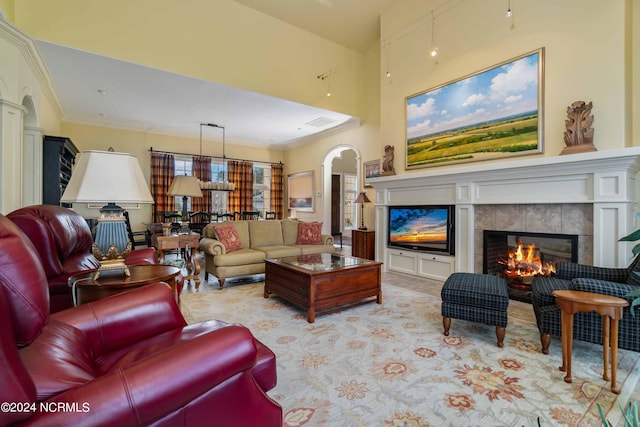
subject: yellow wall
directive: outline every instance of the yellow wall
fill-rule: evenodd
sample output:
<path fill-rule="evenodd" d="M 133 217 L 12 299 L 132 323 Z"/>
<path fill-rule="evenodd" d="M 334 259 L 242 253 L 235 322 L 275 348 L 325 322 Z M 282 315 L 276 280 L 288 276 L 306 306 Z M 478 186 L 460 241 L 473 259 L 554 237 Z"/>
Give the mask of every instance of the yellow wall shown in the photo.
<path fill-rule="evenodd" d="M 115 151 L 131 153 L 137 157 L 146 180 L 149 182 L 150 172 L 150 156 L 149 149 L 196 155 L 200 153 L 200 144 L 199 139 L 191 139 L 148 133 L 121 130 L 68 123 L 64 123 L 60 131 L 62 135 L 69 137 L 80 151 L 87 150 L 106 150 L 111 146 Z M 229 144 L 225 144 L 225 155 L 229 158 L 236 158 L 273 163 L 282 161 L 284 157 L 282 151 L 264 149 L 252 147 L 248 156 L 247 147 Z M 135 229 L 140 229 L 142 223 L 150 221 L 151 217 L 151 206 L 147 205 L 138 210 L 130 210 L 131 221 Z M 202 154 L 220 157 L 222 153 L 221 142 L 203 141 Z M 90 209 L 84 204 L 74 204 L 74 208 L 87 217 L 98 217 L 98 209 Z M 105 185 L 108 185 L 108 171 L 105 171 Z"/>
<path fill-rule="evenodd" d="M 211 2 L 158 0 L 115 0 L 108 2 L 96 0 L 19 0 L 0 0 L 0 6 L 21 28 L 34 37 L 138 63 L 362 117 L 363 126 L 335 135 L 327 136 L 287 150 L 246 155 L 246 147 L 228 147 L 227 155 L 285 162 L 285 174 L 316 170 L 316 188 L 324 192 L 321 166 L 324 156 L 336 145 L 345 144 L 358 150 L 361 162 L 381 158 L 384 144 L 396 146 L 395 170 L 405 174 L 405 98 L 536 49 L 545 46 L 544 156 L 556 156 L 562 149 L 566 106 L 577 100 L 593 101 L 595 145 L 600 150 L 640 145 L 640 111 L 640 53 L 640 0 L 549 0 L 512 2 L 513 20 L 505 19 L 506 3 L 490 0 L 456 3 L 441 15 L 436 1 L 406 0 L 394 2 L 381 16 L 381 47 L 375 45 L 365 54 L 359 54 L 228 0 Z M 70 136 L 81 149 L 113 147 L 146 158 L 148 149 L 197 153 L 197 141 L 171 137 L 57 123 L 55 114 L 44 113 L 44 132 Z M 332 97 L 325 97 L 326 83 L 314 77 L 332 67 L 341 67 L 333 82 Z M 439 54 L 435 60 L 428 55 L 431 36 L 431 9 L 437 10 L 436 29 Z M 305 215 L 318 219 L 324 215 L 321 209 Z M 393 74 L 391 80 L 383 77 L 387 69 Z"/>
<path fill-rule="evenodd" d="M 364 61 L 365 66 L 362 80 L 366 89 L 366 112 L 361 126 L 337 134 L 316 139 L 309 143 L 289 149 L 284 152 L 285 175 L 312 170 L 314 171 L 316 193 L 320 190 L 321 196 L 316 195 L 314 212 L 298 212 L 297 216 L 304 220 L 328 220 L 327 215 L 323 207 L 324 197 L 330 197 L 330 188 L 324 188 L 322 164 L 330 151 L 337 146 L 342 145 L 356 150 L 360 156 L 360 162 L 364 161 L 381 158 L 383 145 L 379 135 L 380 113 L 379 82 L 378 77 L 380 73 L 380 50 L 376 44 L 365 54 Z M 374 226 L 374 209 L 366 209 L 365 214 L 365 225 Z M 375 203 L 374 191 L 368 191 L 369 198 Z M 326 233 L 329 228 L 330 224 L 325 224 L 324 229 Z M 362 179 L 359 185 L 359 190 L 362 191 Z"/>
<path fill-rule="evenodd" d="M 405 97 L 430 89 L 542 47 L 546 48 L 544 76 L 544 156 L 556 156 L 564 147 L 563 138 L 567 106 L 576 100 L 592 101 L 595 133 L 594 144 L 599 151 L 640 144 L 639 138 L 632 139 L 631 81 L 629 64 L 632 57 L 638 58 L 638 48 L 631 52 L 631 25 L 626 25 L 629 14 L 639 7 L 639 0 L 618 1 L 600 0 L 548 0 L 511 2 L 514 19 L 505 18 L 507 3 L 490 0 L 477 0 L 460 4 L 441 14 L 436 10 L 436 43 L 440 51 L 435 59 L 430 56 L 431 38 L 431 13 L 434 3 L 421 0 L 405 0 L 394 3 L 383 15 L 381 21 L 381 36 L 383 47 L 389 42 L 391 79 L 381 78 L 381 133 L 383 141 L 392 141 L 396 147 L 397 169 L 403 169 L 407 155 L 397 147 L 405 148 Z M 383 50 L 383 62 L 386 67 L 386 51 Z"/>
<path fill-rule="evenodd" d="M 340 112 L 359 117 L 364 116 L 364 90 L 360 77 L 362 70 L 362 55 L 230 0 L 203 1 L 199 0 L 109 0 L 21 0 L 15 4 L 16 24 L 36 38 L 152 67 Z M 325 95 L 328 83 L 315 77 L 332 68 L 340 68 L 332 80 L 333 95 L 329 101 Z"/>
<path fill-rule="evenodd" d="M 8 20 L 13 22 L 14 18 L 14 0 L 0 0 L 0 10 L 5 16 Z"/>

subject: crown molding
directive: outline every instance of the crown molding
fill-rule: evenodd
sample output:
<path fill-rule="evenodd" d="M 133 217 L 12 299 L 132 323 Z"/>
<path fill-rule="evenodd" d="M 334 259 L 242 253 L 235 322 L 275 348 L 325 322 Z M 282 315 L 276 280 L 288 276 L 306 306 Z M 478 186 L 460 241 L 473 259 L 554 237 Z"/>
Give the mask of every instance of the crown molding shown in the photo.
<path fill-rule="evenodd" d="M 47 68 L 42 58 L 35 42 L 30 36 L 6 20 L 0 19 L 0 37 L 15 46 L 20 52 L 39 84 L 41 91 L 52 106 L 58 118 L 64 117 L 64 111 L 55 90 Z"/>

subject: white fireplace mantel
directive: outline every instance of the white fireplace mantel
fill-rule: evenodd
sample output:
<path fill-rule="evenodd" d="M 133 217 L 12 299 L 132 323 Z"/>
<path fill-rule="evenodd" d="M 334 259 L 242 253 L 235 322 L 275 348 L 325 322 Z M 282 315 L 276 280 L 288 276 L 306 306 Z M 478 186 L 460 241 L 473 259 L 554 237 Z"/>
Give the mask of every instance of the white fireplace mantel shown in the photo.
<path fill-rule="evenodd" d="M 479 162 L 453 166 L 440 166 L 400 175 L 384 176 L 370 179 L 376 193 L 376 253 L 379 260 L 385 262 L 387 258 L 386 238 L 388 225 L 387 206 L 394 205 L 451 204 L 456 206 L 456 238 L 455 271 L 474 271 L 474 206 L 484 204 L 554 204 L 585 203 L 593 205 L 593 265 L 625 267 L 629 262 L 630 246 L 618 242 L 619 237 L 628 234 L 633 228 L 633 213 L 636 206 L 636 191 L 635 182 L 640 166 L 640 147 L 627 148 L 553 157 L 531 157 L 495 162 Z"/>

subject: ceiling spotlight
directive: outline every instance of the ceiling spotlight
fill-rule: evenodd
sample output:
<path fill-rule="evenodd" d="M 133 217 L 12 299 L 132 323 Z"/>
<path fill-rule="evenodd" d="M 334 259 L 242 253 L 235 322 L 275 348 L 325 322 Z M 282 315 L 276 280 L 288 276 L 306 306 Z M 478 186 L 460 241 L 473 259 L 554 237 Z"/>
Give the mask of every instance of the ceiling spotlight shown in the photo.
<path fill-rule="evenodd" d="M 437 54 L 437 47 L 434 47 L 431 51 L 430 53 L 432 57 L 435 57 Z"/>
<path fill-rule="evenodd" d="M 327 97 L 330 97 L 331 95 L 332 94 L 328 91 L 326 94 Z"/>
<path fill-rule="evenodd" d="M 391 74 L 388 70 L 386 73 L 386 77 L 389 78 L 391 77 Z"/>
<path fill-rule="evenodd" d="M 107 92 L 104 90 L 100 89 L 96 91 L 102 95 L 106 95 Z"/>
<path fill-rule="evenodd" d="M 510 0 L 508 0 L 508 8 L 506 13 L 506 17 L 508 18 L 512 16 L 512 13 L 510 5 Z"/>

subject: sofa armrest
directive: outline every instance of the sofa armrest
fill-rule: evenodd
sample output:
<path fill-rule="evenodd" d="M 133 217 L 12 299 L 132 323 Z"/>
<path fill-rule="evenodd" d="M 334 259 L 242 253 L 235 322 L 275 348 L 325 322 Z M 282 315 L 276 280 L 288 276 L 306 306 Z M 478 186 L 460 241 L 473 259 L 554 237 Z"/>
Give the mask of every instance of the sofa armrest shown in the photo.
<path fill-rule="evenodd" d="M 576 278 L 571 281 L 573 289 L 577 291 L 589 292 L 607 295 L 625 299 L 630 302 L 633 300 L 633 297 L 624 297 L 630 292 L 638 289 L 638 286 L 631 285 L 623 283 L 586 278 Z"/>
<path fill-rule="evenodd" d="M 170 287 L 163 283 L 156 283 L 99 300 L 53 314 L 51 318 L 70 325 L 84 332 L 91 343 L 93 351 L 99 355 L 114 351 L 134 343 L 170 330 L 183 327 L 187 324 L 180 311 Z"/>
<path fill-rule="evenodd" d="M 326 245 L 333 245 L 334 241 L 334 239 L 332 235 L 328 234 L 322 234 L 321 237 L 321 244 Z"/>
<path fill-rule="evenodd" d="M 577 278 L 586 278 L 623 283 L 627 281 L 628 271 L 626 268 L 611 268 L 591 266 L 587 265 L 570 262 L 562 262 L 557 265 L 557 270 L 556 277 L 560 279 L 569 280 Z"/>
<path fill-rule="evenodd" d="M 47 401 L 77 404 L 80 410 L 72 412 L 56 411 L 49 413 L 38 413 L 28 421 L 36 425 L 150 425 L 176 414 L 182 420 L 189 418 L 188 406 L 206 395 L 209 401 L 209 425 L 251 425 L 249 412 L 257 410 L 256 416 L 267 416 L 273 426 L 274 403 L 262 393 L 251 376 L 250 370 L 255 363 L 257 351 L 253 336 L 246 328 L 238 325 L 229 326 L 209 331 L 130 366 L 113 372 L 81 386 L 60 394 Z M 242 400 L 238 408 L 229 408 L 225 394 L 236 400 Z M 251 411 L 243 411 L 241 405 L 249 406 Z M 217 417 L 222 412 L 226 417 Z M 214 402 L 225 402 L 219 406 Z M 200 419 L 200 426 L 206 421 Z"/>
<path fill-rule="evenodd" d="M 199 245 L 200 250 L 210 255 L 220 255 L 226 253 L 226 249 L 224 245 L 219 241 L 215 239 L 211 238 L 201 238 Z"/>

